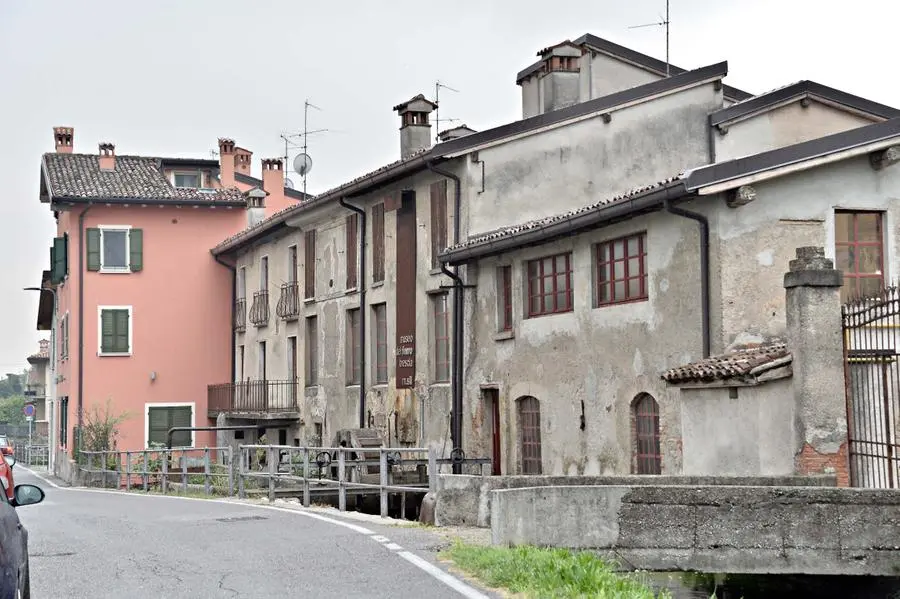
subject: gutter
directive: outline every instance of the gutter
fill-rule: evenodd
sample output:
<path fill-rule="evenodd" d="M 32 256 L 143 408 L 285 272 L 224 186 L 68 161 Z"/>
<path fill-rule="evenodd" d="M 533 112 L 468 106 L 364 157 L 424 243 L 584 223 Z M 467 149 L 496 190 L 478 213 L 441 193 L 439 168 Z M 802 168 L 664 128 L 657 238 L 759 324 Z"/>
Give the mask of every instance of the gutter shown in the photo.
<path fill-rule="evenodd" d="M 79 435 L 77 451 L 80 451 L 83 437 L 83 404 L 84 340 L 84 300 L 85 274 L 84 258 L 86 253 L 86 248 L 84 244 L 84 220 L 86 215 L 93 206 L 93 202 L 88 201 L 88 205 L 79 214 L 79 295 L 78 302 L 79 336 L 78 385 L 78 401 L 77 406 Z"/>
<path fill-rule="evenodd" d="M 237 270 L 236 265 L 230 265 L 219 258 L 219 256 L 214 256 L 215 261 L 227 268 L 231 273 L 232 277 L 231 290 L 231 319 L 230 323 L 231 335 L 231 383 L 236 382 L 236 332 L 234 328 L 236 313 L 236 274 Z"/>
<path fill-rule="evenodd" d="M 451 278 L 454 283 L 453 314 L 454 326 L 454 337 L 452 353 L 453 359 L 451 366 L 451 394 L 452 398 L 451 419 L 451 437 L 454 451 L 458 450 L 462 452 L 463 445 L 462 437 L 463 388 L 464 312 L 464 284 L 458 273 L 458 266 L 452 271 L 448 269 L 446 261 L 441 260 L 441 272 Z M 426 161 L 425 165 L 430 171 L 454 181 L 454 241 L 458 242 L 460 238 L 461 194 L 460 178 L 454 173 L 435 167 L 431 161 Z M 453 474 L 462 474 L 461 465 L 454 462 L 452 468 Z"/>
<path fill-rule="evenodd" d="M 162 206 L 219 207 L 246 208 L 246 202 L 236 201 L 183 199 L 172 198 L 160 199 L 128 198 L 116 197 L 87 199 L 79 196 L 54 196 L 52 203 L 86 204 L 91 205 L 98 204 L 121 205 L 145 205 Z"/>
<path fill-rule="evenodd" d="M 354 205 L 348 203 L 342 196 L 339 200 L 340 205 L 356 213 L 359 217 L 360 225 L 358 233 L 358 258 L 360 267 L 358 286 L 360 294 L 360 328 L 359 332 L 360 344 L 360 372 L 359 395 L 359 429 L 366 428 L 366 355 L 366 314 L 367 310 L 366 299 L 366 259 L 365 252 L 366 230 L 366 211 Z"/>

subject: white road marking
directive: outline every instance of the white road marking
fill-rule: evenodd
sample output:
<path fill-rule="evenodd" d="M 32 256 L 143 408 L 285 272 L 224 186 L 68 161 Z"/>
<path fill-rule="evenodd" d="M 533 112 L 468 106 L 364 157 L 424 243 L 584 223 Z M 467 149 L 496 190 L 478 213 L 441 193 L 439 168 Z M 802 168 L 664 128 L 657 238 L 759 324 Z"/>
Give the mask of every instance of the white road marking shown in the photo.
<path fill-rule="evenodd" d="M 446 585 L 452 588 L 468 599 L 489 599 L 488 596 L 468 585 L 417 555 L 405 550 L 399 545 L 367 528 L 329 517 L 301 510 L 217 499 L 208 499 L 163 495 L 145 495 L 132 492 L 101 489 L 91 489 L 76 487 L 63 487 L 44 477 L 30 469 L 20 465 L 16 466 L 26 471 L 50 486 L 58 490 L 91 493 L 101 493 L 134 497 L 161 498 L 180 500 L 211 502 L 234 506 L 241 506 L 271 510 L 304 516 L 346 528 L 367 536 L 380 542 L 387 548 L 424 572 Z"/>

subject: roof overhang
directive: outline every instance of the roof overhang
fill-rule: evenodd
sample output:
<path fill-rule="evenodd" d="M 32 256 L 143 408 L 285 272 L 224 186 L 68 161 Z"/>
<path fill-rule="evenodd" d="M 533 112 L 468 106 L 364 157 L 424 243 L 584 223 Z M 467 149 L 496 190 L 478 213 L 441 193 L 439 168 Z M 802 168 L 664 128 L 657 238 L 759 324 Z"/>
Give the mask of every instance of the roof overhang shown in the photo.
<path fill-rule="evenodd" d="M 214 200 L 167 199 L 130 198 L 114 198 L 110 197 L 96 198 L 91 198 L 72 196 L 51 196 L 51 205 L 95 205 L 118 206 L 146 206 L 169 207 L 193 207 L 198 208 L 202 207 L 215 208 L 246 208 L 245 202 Z"/>

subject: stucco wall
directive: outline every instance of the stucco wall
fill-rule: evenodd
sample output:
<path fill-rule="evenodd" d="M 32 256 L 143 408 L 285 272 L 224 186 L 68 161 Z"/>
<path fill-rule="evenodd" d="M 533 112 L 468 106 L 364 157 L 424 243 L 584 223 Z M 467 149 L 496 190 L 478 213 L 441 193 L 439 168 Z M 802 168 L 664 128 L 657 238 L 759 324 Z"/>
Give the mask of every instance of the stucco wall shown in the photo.
<path fill-rule="evenodd" d="M 589 53 L 581 57 L 580 86 L 581 101 L 608 95 L 612 93 L 661 79 L 659 75 L 598 52 Z"/>

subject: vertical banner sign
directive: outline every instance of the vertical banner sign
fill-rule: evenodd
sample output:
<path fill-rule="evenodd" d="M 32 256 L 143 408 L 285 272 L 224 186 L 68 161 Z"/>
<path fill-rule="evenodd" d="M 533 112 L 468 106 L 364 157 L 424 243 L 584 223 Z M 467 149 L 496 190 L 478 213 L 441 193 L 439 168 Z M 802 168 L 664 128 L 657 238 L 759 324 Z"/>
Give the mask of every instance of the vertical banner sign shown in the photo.
<path fill-rule="evenodd" d="M 410 389 L 414 387 L 415 374 L 416 326 L 416 272 L 417 234 L 415 192 L 410 190 L 401 191 L 401 201 L 396 214 L 397 231 L 396 240 L 396 389 Z"/>

